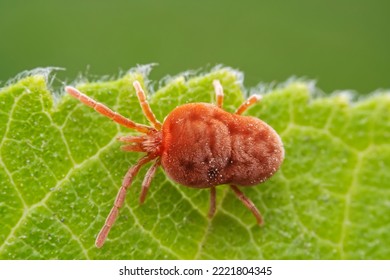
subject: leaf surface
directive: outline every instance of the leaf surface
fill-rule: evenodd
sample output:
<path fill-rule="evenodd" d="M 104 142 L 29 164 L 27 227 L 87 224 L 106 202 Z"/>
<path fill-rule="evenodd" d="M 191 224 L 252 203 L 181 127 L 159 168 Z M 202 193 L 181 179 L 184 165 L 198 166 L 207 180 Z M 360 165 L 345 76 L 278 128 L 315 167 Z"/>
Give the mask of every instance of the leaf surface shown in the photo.
<path fill-rule="evenodd" d="M 121 152 L 117 136 L 135 133 L 116 124 L 69 96 L 65 96 L 55 105 L 44 76 L 32 75 L 0 90 L 0 214 L 2 226 L 0 230 L 0 259 L 390 259 L 390 137 L 390 94 L 383 92 L 352 103 L 342 94 L 314 98 L 310 83 L 294 82 L 281 86 L 266 94 L 261 102 L 252 107 L 246 114 L 260 118 L 270 124 L 280 134 L 285 146 L 286 157 L 281 169 L 268 181 L 258 186 L 242 189 L 259 208 L 265 220 L 264 227 L 256 226 L 254 218 L 226 186 L 220 186 L 217 191 L 217 213 L 213 220 L 208 220 L 209 191 L 183 187 L 167 179 L 161 167 L 153 181 L 146 201 L 141 207 L 138 203 L 141 183 L 147 168 L 143 168 L 128 191 L 126 201 L 104 247 L 100 249 L 95 248 L 94 241 L 112 205 L 124 174 L 140 158 L 140 154 Z M 212 80 L 220 79 L 225 91 L 224 108 L 232 113 L 244 100 L 242 74 L 226 67 L 193 77 L 178 76 L 169 81 L 149 98 L 153 110 L 160 121 L 177 105 L 192 102 L 215 102 Z M 85 84 L 78 86 L 81 91 L 137 122 L 147 124 L 131 84 L 136 78 L 143 83 L 145 78 L 141 73 L 131 72 L 118 80 Z"/>

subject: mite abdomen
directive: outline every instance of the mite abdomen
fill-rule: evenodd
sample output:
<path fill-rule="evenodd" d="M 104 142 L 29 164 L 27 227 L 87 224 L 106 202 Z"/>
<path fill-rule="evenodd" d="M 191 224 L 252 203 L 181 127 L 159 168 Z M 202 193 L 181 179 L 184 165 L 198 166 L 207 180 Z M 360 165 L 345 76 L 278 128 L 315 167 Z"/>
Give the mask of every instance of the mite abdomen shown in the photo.
<path fill-rule="evenodd" d="M 168 176 L 175 181 L 186 186 L 192 187 L 205 188 L 222 184 L 234 184 L 244 186 L 256 185 L 270 177 L 275 173 L 283 161 L 284 153 L 282 144 L 278 134 L 268 125 L 259 119 L 229 113 L 213 105 L 201 103 L 181 105 L 173 110 L 167 117 L 162 126 L 163 136 L 161 163 Z"/>

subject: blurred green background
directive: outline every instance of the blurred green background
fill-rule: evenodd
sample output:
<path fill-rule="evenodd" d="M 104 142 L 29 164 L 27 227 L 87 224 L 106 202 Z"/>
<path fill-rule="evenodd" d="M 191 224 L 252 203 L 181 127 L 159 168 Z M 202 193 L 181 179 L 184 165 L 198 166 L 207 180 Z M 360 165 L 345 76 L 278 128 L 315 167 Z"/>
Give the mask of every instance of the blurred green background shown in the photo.
<path fill-rule="evenodd" d="M 360 93 L 368 93 L 379 88 L 390 88 L 390 0 L 335 0 L 323 1 L 307 0 L 291 1 L 219 0 L 199 1 L 169 0 L 162 1 L 152 0 L 113 0 L 109 1 L 95 0 L 69 0 L 65 1 L 45 0 L 24 1 L 20 0 L 0 0 L 0 79 L 3 83 L 23 70 L 47 66 L 65 67 L 66 71 L 57 74 L 60 79 L 74 80 L 80 72 L 97 77 L 101 75 L 115 75 L 136 65 L 154 62 L 160 64 L 152 70 L 151 79 L 158 79 L 168 74 L 173 75 L 185 70 L 213 66 L 219 63 L 237 68 L 245 72 L 245 84 L 252 87 L 259 82 L 281 82 L 294 75 L 316 79 L 320 88 L 328 92 L 340 89 L 354 89 Z"/>

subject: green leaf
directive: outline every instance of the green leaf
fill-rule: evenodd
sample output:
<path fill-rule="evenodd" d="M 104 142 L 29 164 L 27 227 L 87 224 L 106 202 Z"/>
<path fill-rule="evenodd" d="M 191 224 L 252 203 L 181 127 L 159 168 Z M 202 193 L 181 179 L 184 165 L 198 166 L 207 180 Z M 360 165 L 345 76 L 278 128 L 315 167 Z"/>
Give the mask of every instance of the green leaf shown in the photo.
<path fill-rule="evenodd" d="M 147 200 L 141 207 L 138 203 L 141 182 L 147 168 L 143 168 L 129 190 L 124 207 L 103 248 L 95 248 L 94 241 L 112 205 L 124 175 L 141 155 L 122 151 L 115 137 L 133 132 L 121 127 L 69 96 L 63 96 L 56 105 L 43 75 L 32 75 L 0 90 L 0 206 L 0 259 L 390 259 L 390 94 L 385 92 L 351 103 L 345 94 L 337 94 L 326 97 L 313 97 L 313 87 L 307 82 L 292 82 L 267 93 L 261 102 L 252 107 L 246 114 L 263 119 L 281 135 L 286 151 L 286 157 L 281 169 L 268 181 L 258 186 L 242 189 L 259 208 L 265 220 L 264 227 L 257 226 L 252 215 L 226 186 L 219 186 L 217 193 L 217 214 L 211 221 L 207 217 L 209 198 L 209 190 L 186 188 L 168 180 L 161 168 L 152 183 Z M 209 73 L 190 78 L 184 75 L 173 78 L 149 98 L 153 111 L 161 121 L 177 105 L 190 102 L 211 102 L 215 101 L 212 83 L 213 78 L 221 80 L 225 93 L 224 109 L 231 112 L 244 101 L 241 74 L 228 68 L 220 68 Z M 136 70 L 115 81 L 91 83 L 78 86 L 83 92 L 137 122 L 146 123 L 131 83 L 135 78 L 143 82 L 145 77 Z"/>

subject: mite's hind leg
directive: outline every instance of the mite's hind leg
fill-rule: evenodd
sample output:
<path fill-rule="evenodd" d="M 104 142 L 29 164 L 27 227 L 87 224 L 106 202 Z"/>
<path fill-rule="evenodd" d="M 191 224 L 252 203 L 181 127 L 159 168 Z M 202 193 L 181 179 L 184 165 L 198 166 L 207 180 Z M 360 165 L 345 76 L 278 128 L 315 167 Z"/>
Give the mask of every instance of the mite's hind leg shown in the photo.
<path fill-rule="evenodd" d="M 262 99 L 261 95 L 253 94 L 255 95 L 251 95 L 245 102 L 241 104 L 235 112 L 235 114 L 241 115 L 244 112 L 252 105 L 256 103 Z"/>
<path fill-rule="evenodd" d="M 157 168 L 160 164 L 160 160 L 158 159 L 157 159 L 154 164 L 150 167 L 145 176 L 143 181 L 142 186 L 141 194 L 139 200 L 141 204 L 144 202 L 148 191 L 152 180 L 157 170 Z"/>
<path fill-rule="evenodd" d="M 222 108 L 223 104 L 224 95 L 223 90 L 223 88 L 219 80 L 214 80 L 213 83 L 214 88 L 216 96 L 216 105 L 220 108 Z"/>
<path fill-rule="evenodd" d="M 99 233 L 95 242 L 96 247 L 102 247 L 107 237 L 109 232 L 117 217 L 119 212 L 119 209 L 123 206 L 126 195 L 126 189 L 130 186 L 132 181 L 134 177 L 142 166 L 153 159 L 152 155 L 147 155 L 142 158 L 133 166 L 129 169 L 125 176 L 121 187 L 118 192 L 114 205 L 111 210 L 106 220 L 104 225 Z"/>
<path fill-rule="evenodd" d="M 149 103 L 147 102 L 145 94 L 139 82 L 134 80 L 133 85 L 136 91 L 137 96 L 144 114 L 146 117 L 151 123 L 155 129 L 160 130 L 162 126 L 162 125 L 156 118 L 153 112 L 150 107 Z"/>
<path fill-rule="evenodd" d="M 256 219 L 258 224 L 261 225 L 263 225 L 263 220 L 261 214 L 257 208 L 251 200 L 247 197 L 239 190 L 237 186 L 233 185 L 230 185 L 231 189 L 232 189 L 239 200 L 252 212 Z"/>
<path fill-rule="evenodd" d="M 211 218 L 214 216 L 216 209 L 216 187 L 212 186 L 210 189 L 210 206 L 208 214 L 208 217 Z"/>
<path fill-rule="evenodd" d="M 92 108 L 101 114 L 111 119 L 117 123 L 131 129 L 137 130 L 139 132 L 146 133 L 154 129 L 151 127 L 136 123 L 119 114 L 119 113 L 113 111 L 109 108 L 103 104 L 96 101 L 84 94 L 79 91 L 75 88 L 70 86 L 66 86 L 65 89 L 70 95 L 79 100 L 86 105 Z"/>

